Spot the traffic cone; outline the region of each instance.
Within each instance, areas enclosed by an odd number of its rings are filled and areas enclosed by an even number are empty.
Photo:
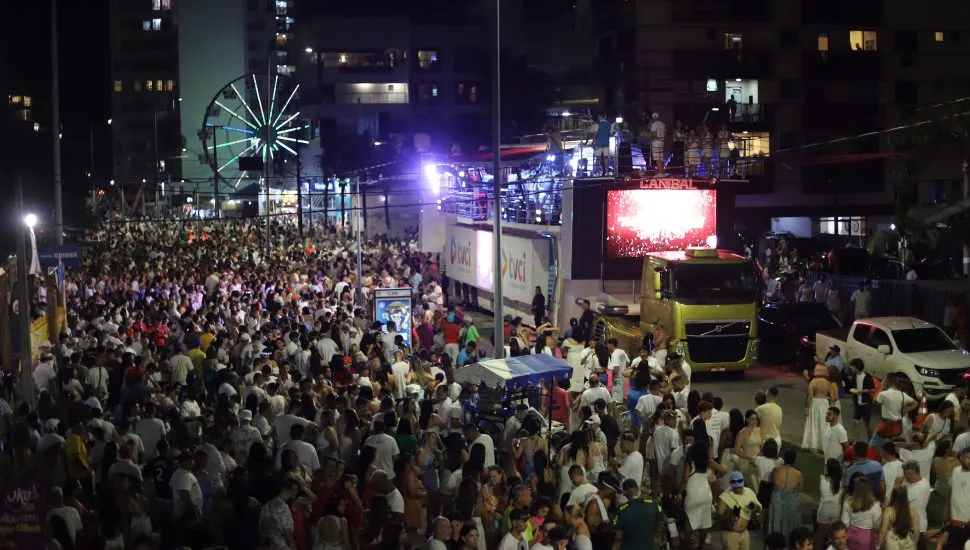
[[[928,415],[928,405],[927,400],[924,393],[921,400],[918,410],[918,414],[913,424],[913,430],[917,431],[921,430],[924,423]]]

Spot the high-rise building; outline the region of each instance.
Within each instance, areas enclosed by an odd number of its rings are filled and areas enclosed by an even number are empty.
[[[695,129],[705,122],[714,132],[724,124],[749,159],[748,182],[731,185],[734,223],[752,230],[797,228],[799,232],[866,237],[895,210],[896,189],[885,130],[918,118],[933,119],[939,111],[932,105],[956,98],[951,83],[967,83],[970,76],[970,35],[957,23],[970,20],[970,4],[956,0],[945,0],[925,9],[901,0],[867,0],[847,3],[837,0],[790,1],[756,0],[641,0],[638,5],[636,44],[640,111],[658,111],[670,130],[677,120]],[[959,160],[941,158],[920,176],[919,202],[931,202],[952,191],[960,177]]]
[[[174,182],[187,190],[210,189],[213,170],[206,158],[201,135],[206,112],[214,97],[229,83],[249,73],[293,72],[287,60],[287,42],[293,22],[292,9],[294,0],[207,0],[203,2],[187,0],[113,0],[111,13],[113,102],[112,106],[115,178],[123,183]]]

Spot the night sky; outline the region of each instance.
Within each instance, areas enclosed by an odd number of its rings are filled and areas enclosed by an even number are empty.
[[[84,198],[89,196],[92,182],[86,174],[91,171],[91,127],[94,131],[95,166],[94,178],[106,183],[110,178],[112,164],[110,135],[107,120],[110,116],[109,0],[95,0],[88,2],[58,2],[58,34],[60,58],[61,124],[63,129],[62,158],[64,213],[65,225],[78,224],[84,220]],[[4,65],[3,83],[7,94],[31,95],[33,102],[33,121],[41,124],[43,131],[33,136],[28,123],[4,130],[14,138],[15,147],[8,151],[7,169],[1,175],[3,188],[9,191],[3,225],[7,228],[0,237],[0,251],[9,247],[10,220],[15,218],[14,194],[18,173],[24,182],[26,208],[37,212],[43,225],[52,223],[52,168],[50,38],[50,3],[46,0],[7,3],[3,25]]]

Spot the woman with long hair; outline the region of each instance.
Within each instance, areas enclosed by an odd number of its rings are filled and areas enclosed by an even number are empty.
[[[779,457],[779,451],[777,443],[774,439],[768,439],[764,443],[760,454],[754,460],[754,465],[758,473],[758,489],[757,493],[758,499],[764,510],[768,510],[770,505],[773,486],[772,473],[778,467],[783,465],[783,461]]]
[[[849,550],[876,550],[877,533],[880,526],[882,514],[880,504],[875,498],[869,479],[862,474],[851,482],[852,493],[844,500],[841,519],[848,527],[848,539],[847,543]]]
[[[484,527],[485,521],[492,525],[492,518],[484,499],[485,494],[488,490],[487,486],[481,486],[477,480],[467,476],[462,481],[458,489],[454,505],[455,511],[459,513],[466,522],[473,522],[477,529],[479,535],[477,539],[477,550],[486,550],[486,533]]]
[[[768,526],[767,533],[779,532],[787,538],[790,533],[800,522],[800,503],[801,491],[804,481],[802,473],[794,466],[797,456],[796,451],[791,448],[783,450],[782,457],[784,464],[774,469],[771,477],[773,484],[769,510],[766,523]]]
[[[757,470],[754,465],[754,460],[760,453],[763,441],[760,425],[760,416],[753,410],[747,410],[744,416],[746,424],[737,434],[734,445],[734,451],[738,458],[739,469],[745,476],[745,484],[757,492]]]
[[[688,476],[683,495],[684,511],[687,519],[685,523],[686,531],[684,541],[688,550],[695,547],[699,549],[703,547],[707,533],[712,527],[712,518],[713,492],[711,486],[716,477],[708,468],[709,457],[707,450],[707,443],[695,439],[695,444],[691,447],[688,458],[689,474],[685,472]]]
[[[919,528],[920,524],[917,510],[909,503],[906,486],[899,486],[894,488],[891,494],[889,506],[884,510],[876,548],[884,548],[884,550],[915,550],[920,535]]]
[[[842,501],[842,492],[843,473],[840,460],[831,458],[825,461],[823,473],[820,477],[819,500],[815,519],[816,533],[815,544],[822,549],[831,529],[832,524],[840,520],[840,513]]]

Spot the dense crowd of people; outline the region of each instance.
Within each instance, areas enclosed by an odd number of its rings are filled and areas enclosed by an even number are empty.
[[[936,540],[944,548],[962,547],[970,514],[970,440],[966,435],[966,389],[953,390],[957,401],[914,429],[867,443],[848,444],[837,404],[840,385],[811,387],[827,405],[816,449],[827,458],[821,480],[809,479],[795,466],[798,453],[781,442],[782,409],[774,386],[735,408],[693,384],[690,364],[667,349],[662,327],[633,360],[615,341],[592,342],[588,310],[562,331],[536,310],[534,326],[519,318],[509,319],[501,345],[480,334],[470,314],[451,301],[435,255],[418,252],[415,240],[368,239],[363,245],[361,279],[357,281],[356,240],[334,228],[316,227],[316,235],[301,239],[295,226],[275,221],[269,247],[260,226],[247,220],[186,226],[131,221],[103,227],[81,268],[66,281],[67,327],[54,344],[45,343],[33,374],[37,404],[0,400],[3,479],[30,474],[48,483],[46,548],[117,549],[200,548],[323,550],[428,548],[432,550],[585,550],[719,547],[748,550],[755,531],[768,548],[873,550],[878,543],[899,550]],[[458,370],[490,354],[495,345],[505,346],[506,355],[545,354],[560,357],[573,367],[573,376],[511,401],[509,418],[492,434],[468,412],[489,390],[456,380]],[[375,288],[412,288],[414,311],[409,335],[374,319],[368,302]],[[813,529],[803,525],[802,488],[819,482],[822,496]],[[873,398],[887,422],[913,406],[890,389]],[[931,475],[935,494],[946,503],[936,517],[920,507]]]

